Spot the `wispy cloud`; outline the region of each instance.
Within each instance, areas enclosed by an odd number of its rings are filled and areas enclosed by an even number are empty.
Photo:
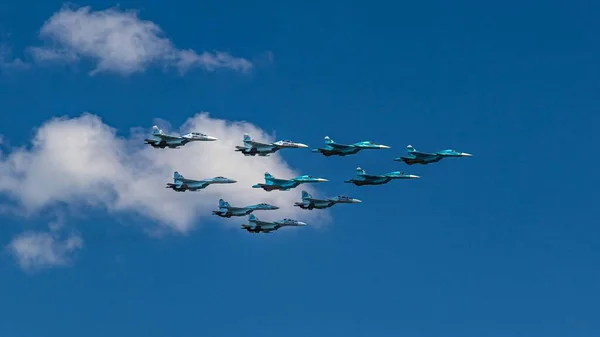
[[[212,118],[205,112],[188,119],[180,132],[197,131],[216,136],[219,141],[191,143],[179,149],[154,149],[142,143],[147,132],[135,131],[129,139],[116,136],[116,130],[103,123],[98,116],[86,113],[76,118],[58,118],[50,120],[39,128],[30,146],[11,150],[0,156],[0,193],[10,197],[23,215],[30,216],[65,204],[74,209],[78,206],[104,209],[113,214],[134,214],[154,221],[155,229],[186,233],[208,217],[216,220],[211,211],[217,207],[219,198],[223,198],[235,205],[241,205],[266,202],[281,206],[280,210],[260,213],[260,218],[296,217],[304,221],[316,220],[310,224],[317,225],[319,220],[326,220],[327,212],[303,212],[292,204],[300,198],[299,190],[267,192],[251,188],[253,184],[264,181],[264,173],[268,171],[277,177],[289,178],[310,172],[299,173],[290,168],[279,154],[268,157],[246,157],[234,151],[234,146],[241,144],[243,133],[247,132],[264,141],[274,141],[264,131],[247,122],[233,122]],[[236,184],[213,185],[199,192],[177,193],[165,188],[165,184],[172,181],[172,175],[175,170],[192,179],[200,179],[218,176],[225,176],[238,180]],[[219,219],[223,223],[239,227],[240,221]],[[309,191],[314,191],[312,186],[302,186]]]
[[[13,58],[12,53],[9,47],[5,45],[0,45],[0,70],[16,70],[27,69],[30,65],[25,62],[19,58]]]
[[[41,270],[59,266],[68,266],[72,261],[71,255],[83,247],[83,241],[79,236],[72,234],[63,239],[55,231],[45,232],[39,232],[29,231],[21,234],[14,238],[10,244],[6,247],[15,258],[22,269],[28,272],[36,272]]]
[[[151,65],[177,69],[181,74],[192,68],[200,67],[209,71],[224,68],[240,71],[249,71],[252,67],[252,63],[244,58],[235,57],[223,51],[198,53],[192,49],[177,49],[158,25],[150,21],[140,19],[136,11],[113,8],[95,11],[88,6],[75,9],[69,6],[65,6],[46,21],[40,31],[40,38],[46,41],[46,45],[29,48],[29,50],[37,62],[76,62],[82,59],[88,59],[96,63],[95,69],[90,74],[105,72],[126,75],[145,71]]]

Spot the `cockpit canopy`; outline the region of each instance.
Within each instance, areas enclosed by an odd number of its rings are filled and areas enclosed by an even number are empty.
[[[191,133],[192,136],[196,136],[205,137],[206,135],[202,133],[194,132]]]
[[[214,179],[225,179],[227,178],[220,176],[218,176]]]

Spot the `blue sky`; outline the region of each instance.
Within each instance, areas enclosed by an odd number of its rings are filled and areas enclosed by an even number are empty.
[[[61,12],[62,2],[50,1],[0,3],[0,34],[3,56],[0,72],[2,155],[0,162],[0,239],[5,248],[0,263],[0,335],[9,337],[82,336],[385,336],[546,336],[588,337],[600,334],[597,305],[600,295],[597,158],[600,63],[598,4],[582,1],[480,3],[475,1],[376,2],[352,1],[305,2],[235,1],[128,1],[111,12],[101,12],[118,4],[103,1],[81,2]],[[364,200],[361,205],[340,205],[319,214],[286,207],[279,212],[256,214],[269,219],[292,216],[311,223],[307,228],[283,229],[272,235],[251,235],[238,228],[244,219],[211,219],[218,195],[244,203],[258,197],[289,204],[299,198],[299,190],[269,194],[249,188],[267,169],[281,175],[310,174],[331,179],[310,189],[315,196],[349,195]],[[369,139],[393,147],[342,158],[326,158],[306,150],[287,150],[272,158],[247,158],[226,152],[245,130],[261,138],[293,139],[318,148],[326,135],[342,143]],[[137,140],[155,122],[175,133],[190,128],[218,136],[220,144],[194,144],[171,154],[143,149]],[[196,194],[173,197],[164,188],[174,164],[189,176],[222,172],[240,180],[239,186],[219,187]],[[451,148],[475,154],[472,158],[448,160],[429,166],[409,166],[393,161],[410,144],[425,152]],[[400,170],[423,177],[417,181],[397,181],[378,187],[356,187],[342,182],[354,176],[357,165],[373,173]],[[203,51],[228,53],[216,69],[207,69]],[[75,144],[81,136],[95,135],[93,147]],[[141,50],[131,46],[131,31],[143,37]],[[165,34],[158,36],[141,20],[154,22]],[[158,229],[169,230],[158,238],[146,232]],[[122,13],[137,9],[138,17]],[[100,33],[111,39],[92,39]],[[89,5],[89,13],[76,8]]]

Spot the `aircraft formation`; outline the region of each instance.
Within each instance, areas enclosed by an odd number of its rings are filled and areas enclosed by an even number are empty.
[[[252,212],[260,210],[278,210],[278,206],[262,203],[253,205],[233,207],[223,199],[219,199],[219,208],[211,214],[225,218],[248,216],[248,224],[243,224],[241,228],[251,233],[270,233],[282,227],[293,226],[306,226],[306,223],[293,219],[283,219],[271,222],[259,220]],[[153,126],[151,136],[143,141],[154,148],[166,149],[177,149],[191,142],[200,141],[217,141],[217,138],[198,132],[193,132],[180,136],[166,134],[157,126]],[[259,156],[266,157],[282,149],[291,148],[308,148],[308,145],[288,140],[282,140],[271,143],[263,143],[255,141],[248,133],[243,135],[243,146],[236,146],[234,151],[240,152],[245,156]],[[370,141],[362,141],[351,144],[339,144],[326,135],[325,144],[322,148],[313,149],[312,152],[319,153],[326,157],[354,155],[363,150],[371,150],[390,149],[389,146],[374,143]],[[393,160],[410,165],[420,164],[425,165],[438,162],[445,158],[471,157],[471,154],[448,149],[430,153],[418,151],[413,146],[407,145],[407,156],[402,156]],[[288,191],[297,187],[302,184],[329,182],[324,178],[304,175],[287,179],[277,178],[265,171],[264,177],[265,183],[257,183],[251,188],[260,188],[267,192],[276,191]],[[200,180],[188,179],[175,170],[173,177],[173,183],[167,183],[166,187],[178,192],[203,190],[212,184],[229,184],[237,182],[233,179],[220,176]],[[419,176],[397,171],[379,174],[367,174],[365,170],[359,167],[355,169],[357,177],[344,181],[358,186],[386,184],[394,179],[417,179]],[[315,198],[306,191],[302,191],[301,200],[293,205],[305,210],[324,209],[339,204],[361,203],[361,200],[341,195],[325,199]]]

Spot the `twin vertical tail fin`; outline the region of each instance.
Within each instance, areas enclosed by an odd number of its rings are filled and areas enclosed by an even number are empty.
[[[163,132],[158,126],[154,125],[152,128],[152,134],[156,135],[160,135],[164,133]]]
[[[415,152],[416,150],[412,145],[408,145],[407,147],[407,151],[410,153],[411,152]]]
[[[180,181],[184,179],[184,175],[183,177],[178,171],[175,171],[173,175],[173,178],[175,182]]]
[[[259,219],[253,214],[250,214],[248,218],[249,223],[250,222],[253,222]]]
[[[303,190],[302,193],[302,198],[303,200],[307,199],[311,199],[312,197],[312,195],[308,193],[309,192]]]
[[[266,182],[268,182],[272,180],[274,178],[270,173],[266,172],[265,171],[264,177]]]
[[[356,170],[357,175],[362,175],[366,174],[366,171],[360,167],[357,167]]]
[[[253,138],[247,133],[245,133],[243,137],[243,140],[245,147],[249,148],[253,146],[249,143],[253,141]]]
[[[226,201],[222,200],[224,199],[219,199],[219,208],[221,208],[221,209],[230,207],[230,204]]]
[[[335,142],[328,136],[325,136],[325,144],[330,144]]]

